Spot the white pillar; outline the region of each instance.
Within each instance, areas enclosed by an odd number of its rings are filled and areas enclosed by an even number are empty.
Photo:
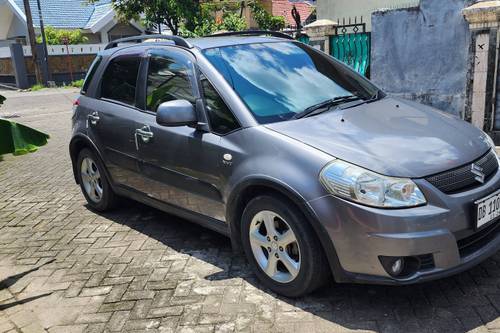
[[[496,76],[495,67],[496,50],[499,42],[497,31],[500,27],[500,1],[482,1],[468,7],[463,10],[464,17],[468,21],[470,29],[472,33],[473,49],[471,68],[472,85],[469,89],[470,117],[473,124],[478,127],[485,130],[490,130],[490,128],[485,128],[485,119],[492,121],[495,110],[493,109],[495,92],[493,89]]]
[[[100,32],[101,38],[101,43],[109,43],[109,39],[108,32],[106,29],[102,29]]]

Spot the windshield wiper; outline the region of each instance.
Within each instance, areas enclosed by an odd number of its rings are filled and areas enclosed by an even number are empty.
[[[318,114],[329,110],[333,106],[338,105],[343,103],[360,99],[360,98],[354,95],[347,95],[345,96],[340,96],[330,99],[324,101],[306,108],[305,110],[294,115],[291,119],[298,119]]]
[[[368,104],[379,100],[385,97],[385,95],[381,90],[377,90],[377,92],[372,95],[369,99],[360,101],[361,102],[356,103],[352,103],[348,105],[346,105],[340,108],[341,109],[343,110],[356,107],[363,104]]]

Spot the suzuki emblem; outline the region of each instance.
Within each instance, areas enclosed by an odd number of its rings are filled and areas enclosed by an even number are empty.
[[[476,176],[474,179],[481,183],[484,183],[485,178],[485,174],[483,172],[483,168],[473,163],[471,166],[471,172]]]

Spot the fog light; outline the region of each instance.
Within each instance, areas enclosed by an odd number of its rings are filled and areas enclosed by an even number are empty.
[[[396,276],[400,274],[402,270],[404,265],[403,266],[404,262],[403,259],[400,258],[395,260],[391,267],[391,274]]]
[[[387,273],[393,277],[401,277],[401,275],[403,275],[405,269],[406,263],[406,262],[404,257],[396,257],[380,256],[379,258],[382,265],[387,272]]]

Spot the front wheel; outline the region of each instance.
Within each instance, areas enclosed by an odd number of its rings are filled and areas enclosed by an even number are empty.
[[[297,297],[311,292],[322,284],[327,276],[328,266],[325,258],[316,236],[308,222],[303,215],[294,205],[279,197],[265,195],[257,197],[249,202],[244,211],[242,219],[242,235],[243,246],[247,257],[258,278],[271,290],[288,297]]]

